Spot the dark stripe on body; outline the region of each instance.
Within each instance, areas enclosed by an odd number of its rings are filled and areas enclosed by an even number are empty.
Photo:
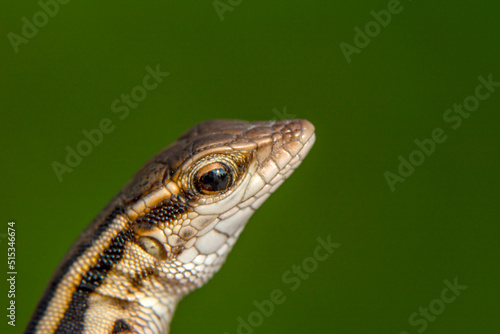
[[[86,252],[88,248],[92,246],[93,242],[98,239],[103,232],[106,231],[116,216],[124,213],[124,210],[120,207],[116,207],[106,219],[105,218],[91,236],[93,237],[86,239],[82,239],[80,244],[75,246],[75,250],[71,256],[64,261],[60,266],[56,274],[52,278],[41,299],[25,331],[26,334],[36,333],[36,327],[44,315],[50,302],[53,298],[59,284],[70,268],[79,257]]]
[[[82,273],[82,279],[76,289],[62,319],[59,324],[55,333],[82,333],[85,313],[88,308],[88,296],[101,285],[113,265],[121,260],[126,242],[133,239],[132,230],[121,231],[120,233],[110,241],[110,245],[102,252],[96,265],[89,269],[86,273]],[[58,270],[58,272],[51,281],[31,320],[25,333],[36,333],[36,326],[43,317],[50,302],[60,282],[74,263],[99,237],[103,232],[107,230],[117,215],[125,213],[121,207],[117,207],[95,230],[91,235],[79,240],[74,250]],[[174,196],[168,203],[163,203],[153,208],[143,216],[137,219],[134,224],[136,228],[148,230],[161,224],[168,224],[190,210],[188,206]],[[149,272],[145,272],[141,277],[134,277],[130,280],[139,287],[143,278],[148,276]]]
[[[84,328],[84,322],[85,314],[89,306],[88,301],[90,294],[96,290],[104,281],[108,273],[116,263],[120,261],[123,257],[126,244],[135,237],[131,229],[119,232],[117,236],[112,239],[108,247],[101,254],[96,264],[86,272],[73,295],[68,307],[55,332],[61,334],[72,333],[77,334],[82,332]]]
[[[163,203],[154,207],[150,211],[146,213],[141,217],[137,218],[134,225],[139,229],[148,230],[161,224],[171,224],[174,220],[179,218],[183,214],[188,212],[189,208],[186,204],[182,203],[177,197],[171,197],[168,203]]]

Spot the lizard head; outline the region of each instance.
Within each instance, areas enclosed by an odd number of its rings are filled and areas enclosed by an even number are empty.
[[[182,295],[206,282],[221,266],[252,214],[284,181],[300,164],[313,145],[315,138],[313,125],[306,120],[289,120],[262,122],[219,121],[201,123],[179,138],[177,142],[158,154],[142,169],[125,189],[122,195],[128,205],[127,215],[135,236],[133,246],[143,264],[158,276],[168,281],[170,286],[178,287],[177,294]]]

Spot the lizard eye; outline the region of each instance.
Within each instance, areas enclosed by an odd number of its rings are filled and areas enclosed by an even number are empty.
[[[224,163],[215,162],[201,168],[196,174],[194,180],[194,184],[196,188],[200,193],[209,195],[221,192],[227,189],[231,186],[233,182],[233,178],[230,170]]]

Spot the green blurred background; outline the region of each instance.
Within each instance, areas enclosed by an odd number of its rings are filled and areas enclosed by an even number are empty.
[[[172,325],[172,333],[237,333],[238,317],[247,318],[255,309],[253,302],[268,299],[272,289],[283,289],[287,300],[253,332],[262,333],[332,332],[337,333],[417,333],[424,330],[420,314],[414,319],[419,325],[409,324],[409,317],[421,307],[438,306],[445,279],[468,287],[426,326],[425,333],[500,333],[499,287],[499,131],[500,90],[492,93],[455,131],[443,119],[443,112],[475,92],[479,75],[500,81],[499,4],[493,1],[469,2],[402,1],[402,10],[347,62],[339,44],[354,44],[355,27],[364,28],[373,18],[370,12],[387,9],[388,1],[234,1],[220,18],[211,0],[185,4],[180,1],[72,1],[59,7],[59,12],[16,52],[6,36],[10,31],[21,36],[24,16],[31,20],[41,7],[36,1],[4,0],[0,12],[1,177],[0,232],[2,333],[21,333],[58,262],[82,230],[145,161],[199,121],[217,118],[264,120],[276,118],[306,118],[317,126],[317,143],[304,163],[253,217],[219,275],[181,302]],[[110,118],[116,128],[60,183],[51,167],[52,161],[64,162],[67,144],[74,148],[83,139],[82,130],[95,129],[103,118]],[[406,158],[417,148],[413,140],[429,138],[433,129],[440,127],[449,137],[392,193],[383,172],[397,173],[399,154]],[[122,120],[111,110],[111,103],[142,83],[146,66],[157,66],[171,74]],[[314,253],[318,236],[342,245],[293,292],[282,280],[282,274]],[[16,220],[17,273],[16,291],[17,327],[7,327],[6,244],[7,221]]]

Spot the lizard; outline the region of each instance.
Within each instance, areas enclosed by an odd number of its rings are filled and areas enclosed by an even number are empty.
[[[204,285],[221,267],[250,217],[300,164],[315,142],[315,128],[309,121],[296,119],[290,120],[248,122],[235,120],[213,120],[198,124],[183,135],[174,143],[149,160],[83,232],[60,263],[37,306],[25,332],[37,334],[70,333],[116,334],[143,333],[153,334],[168,333],[173,315],[179,301],[190,292]]]

